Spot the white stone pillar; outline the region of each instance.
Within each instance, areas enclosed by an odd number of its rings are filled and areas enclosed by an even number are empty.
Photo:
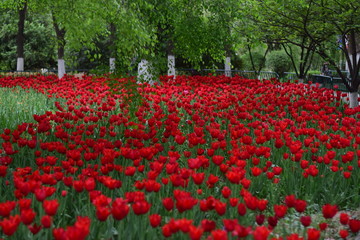
[[[175,56],[173,55],[168,55],[168,76],[174,76],[175,79],[176,75],[175,77],[176,74],[175,69]]]
[[[66,72],[65,71],[65,63],[64,59],[58,59],[58,78],[60,79],[64,77],[62,76],[64,76]]]
[[[231,59],[230,57],[226,57],[225,60],[225,76],[230,77],[231,77]]]
[[[24,58],[17,58],[17,71],[24,71]]]
[[[349,93],[350,108],[354,108],[358,106],[359,106],[359,100],[358,102],[359,94],[356,92],[353,92]]]
[[[115,63],[115,58],[109,58],[110,73],[114,73],[115,71],[116,66]]]
[[[138,82],[147,82],[152,85],[154,83],[153,78],[153,76],[151,72],[151,63],[145,59],[142,59],[140,63],[138,65]]]

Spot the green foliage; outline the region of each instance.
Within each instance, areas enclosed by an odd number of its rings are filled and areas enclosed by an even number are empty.
[[[233,25],[236,20],[236,13],[238,9],[238,1],[217,1],[192,1],[189,5],[188,1],[178,1],[178,9],[182,10],[177,12],[174,37],[176,54],[181,56],[186,59],[194,66],[199,68],[203,66],[207,63],[206,58],[214,59],[212,63],[210,61],[210,66],[219,63],[223,63],[226,51],[230,51],[234,50],[239,36],[233,29]]]
[[[234,0],[225,2],[220,0],[212,1],[202,1],[198,0],[189,2],[184,0],[170,1],[143,0],[129,1],[118,0],[104,1],[89,0],[85,1],[66,1],[54,0],[37,1],[33,0],[28,2],[31,17],[35,12],[50,16],[50,22],[52,14],[61,28],[66,30],[65,40],[66,42],[65,57],[68,67],[86,69],[109,69],[109,56],[115,57],[117,61],[116,66],[122,72],[132,72],[135,65],[142,57],[152,61],[157,72],[166,74],[166,53],[172,48],[177,58],[181,58],[191,66],[200,68],[223,67],[225,52],[233,52],[238,45],[240,35],[234,30],[234,23],[239,21],[239,2]],[[111,42],[112,33],[109,27],[111,23],[115,25],[115,41]],[[47,25],[48,30],[54,35],[52,26]],[[48,37],[54,45],[57,40]],[[36,46],[44,46],[41,42]],[[14,34],[17,29],[14,25]]]
[[[265,65],[266,59],[262,50],[258,49],[259,50],[256,50],[251,53],[256,69],[253,69],[253,67],[251,63],[250,55],[249,53],[245,53],[241,58],[243,63],[243,69],[248,70],[255,70],[260,68],[261,65],[262,67]]]
[[[359,51],[359,47],[355,39],[360,32],[360,16],[359,12],[360,8],[360,2],[355,0],[326,0],[322,1],[318,0],[311,1],[303,0],[285,0],[281,1],[275,0],[267,0],[263,1],[251,0],[250,3],[252,7],[248,13],[250,18],[257,22],[258,27],[257,31],[267,36],[273,41],[296,45],[302,48],[315,52],[340,73],[341,67],[337,64],[338,58],[332,54],[334,50],[338,49],[348,56],[352,54],[354,55]],[[352,81],[349,85],[344,74],[341,77],[349,92],[355,92],[360,84],[360,80],[357,76],[358,63],[353,63],[349,57],[347,59]],[[335,39],[341,39],[341,44]],[[303,65],[302,69],[307,69]],[[349,53],[352,49],[353,53]],[[346,45],[350,46],[347,49]]]
[[[287,55],[282,51],[273,51],[271,52],[270,52],[266,62],[268,68],[275,72],[280,76],[278,77],[282,77],[284,76],[284,72],[287,72],[291,70],[291,63]]]
[[[25,25],[25,44],[24,48],[25,62],[25,69],[29,69],[33,70],[36,69],[54,67],[55,65],[55,45],[53,32],[51,28],[49,16],[32,13],[26,20]],[[9,11],[3,9],[0,13],[1,14],[0,23],[3,26],[0,30],[0,70],[9,70],[16,69],[16,46],[17,24],[17,15],[14,10]]]

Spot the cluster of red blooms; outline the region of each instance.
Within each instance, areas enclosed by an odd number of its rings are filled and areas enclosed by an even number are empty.
[[[118,223],[128,217],[127,224],[137,225],[144,214],[148,220],[147,227],[166,237],[187,234],[190,239],[213,239],[242,238],[250,236],[257,240],[272,238],[281,239],[277,234],[271,234],[286,216],[297,213],[302,226],[306,231],[306,237],[296,233],[290,234],[283,239],[306,239],[315,240],[326,234],[329,220],[339,214],[339,222],[343,227],[338,234],[342,239],[360,231],[360,220],[340,211],[336,204],[323,204],[322,209],[323,221],[315,224],[307,209],[308,202],[288,192],[278,190],[279,196],[267,196],[269,189],[280,189],[290,178],[301,183],[300,176],[306,184],[317,179],[337,179],[344,183],[360,180],[354,173],[360,166],[360,108],[341,110],[340,94],[301,84],[280,83],[275,80],[250,80],[237,77],[193,77],[161,78],[160,83],[153,86],[139,85],[136,91],[141,97],[135,98],[134,91],[126,87],[127,81],[134,82],[134,79],[120,79],[116,91],[108,86],[106,78],[86,78],[81,80],[68,76],[60,80],[53,77],[36,76],[28,78],[0,78],[0,87],[14,87],[31,88],[50,97],[62,98],[55,105],[57,111],[46,111],[41,115],[34,115],[34,123],[22,123],[15,129],[5,129],[0,132],[0,183],[8,190],[0,190],[7,193],[0,205],[0,236],[13,236],[21,223],[33,234],[44,236],[49,230],[54,239],[65,240],[98,236],[96,230],[90,232],[103,222]],[[84,213],[70,209],[84,209],[74,203],[88,205]],[[270,204],[270,198],[279,200],[278,204]],[[358,185],[353,192],[360,191]]]

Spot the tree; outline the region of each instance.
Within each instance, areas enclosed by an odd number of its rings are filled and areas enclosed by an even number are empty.
[[[27,11],[28,1],[26,0],[19,0],[15,1],[5,0],[1,3],[0,4],[0,8],[8,9],[17,11],[18,19],[18,30],[16,39],[17,55],[17,68],[16,66],[17,71],[24,71],[24,47],[25,39],[24,32],[25,20]]]
[[[223,51],[224,67],[226,76],[231,76],[231,60],[232,54],[236,48],[238,43],[240,39],[235,30],[234,29],[234,25],[238,20],[238,13],[240,6],[238,1],[230,0],[226,1],[220,0],[214,1],[209,1],[205,4],[208,4],[208,10],[211,14],[209,17],[209,21],[211,25],[212,32],[219,43],[217,47]]]
[[[269,52],[275,49],[276,46],[265,29],[260,28],[260,27],[256,20],[256,14],[253,9],[254,5],[249,2],[245,2],[240,4],[237,14],[237,20],[233,24],[235,32],[239,35],[240,43],[240,47],[244,49],[247,53],[250,63],[251,69],[256,72],[254,73],[258,76],[260,72],[265,66],[266,58]],[[265,51],[258,51],[259,48],[265,49]]]
[[[58,77],[62,78],[66,72],[65,69],[65,46],[69,45],[72,49],[80,49],[84,46],[94,47],[93,41],[105,28],[105,24],[96,12],[101,9],[101,5],[99,1],[91,0],[82,1],[78,0],[74,1],[66,0],[39,0],[34,3],[34,8],[37,11],[47,12],[51,15],[54,29],[56,34],[58,53]]]
[[[298,39],[303,42],[301,42],[297,45],[287,43],[283,43],[281,44],[285,52],[290,59],[294,70],[295,70],[296,75],[300,80],[304,80],[305,79],[307,74],[310,69],[313,57],[314,57],[314,51],[313,46],[310,45],[314,44],[311,42],[305,43],[309,40],[305,37],[302,38]],[[295,48],[298,47],[300,52],[301,53],[295,52],[294,53],[294,48]]]
[[[205,64],[205,58],[209,58],[213,60],[213,65],[225,61],[226,74],[230,75],[231,64],[230,60],[231,54],[235,51],[238,40],[238,36],[234,30],[234,22],[237,21],[237,12],[239,8],[239,1],[231,0],[226,1],[218,0],[209,0],[205,1],[195,0],[192,1],[178,0],[176,8],[177,8],[176,15],[174,18],[174,52],[185,59],[197,68]],[[214,67],[210,65],[209,67]]]
[[[17,44],[17,71],[24,71],[24,40],[25,42],[24,33],[25,20],[27,9],[27,0],[21,2],[18,11],[19,18],[18,25]]]
[[[97,9],[96,14],[103,19],[107,27],[107,30],[104,34],[107,39],[107,48],[103,50],[104,54],[109,58],[109,67],[111,72],[115,72],[115,62],[117,63],[119,68],[121,68],[125,71],[129,71],[137,57],[143,53],[147,53],[148,49],[144,46],[150,45],[153,40],[152,35],[152,26],[147,24],[146,17],[143,11],[148,11],[147,9],[153,7],[145,1],[141,1],[135,0],[133,1],[119,0],[101,1],[101,8]]]
[[[354,107],[358,106],[358,91],[360,83],[359,73],[360,61],[356,56],[360,49],[356,42],[356,36],[360,31],[360,2],[355,0],[281,0],[283,1],[273,0],[259,1],[253,0],[251,2],[253,9],[252,17],[263,29],[267,29],[272,32],[275,39],[284,43],[290,43],[318,54],[335,69],[350,93],[350,107]],[[336,60],[330,55],[330,49],[338,48],[344,53],[349,70],[349,76],[341,72],[341,66],[336,65]],[[340,45],[336,40],[338,36],[343,43],[349,43]],[[257,13],[261,8],[261,14]],[[304,56],[312,55],[306,53]]]
[[[54,65],[54,53],[55,46],[54,42],[48,40],[54,38],[51,26],[51,20],[48,15],[37,14],[31,11],[31,8],[25,21],[24,34],[24,55],[24,63],[26,63],[26,69],[31,69],[31,70],[43,68],[49,68]],[[10,10],[0,10],[0,24],[2,27],[0,31],[0,69],[4,70],[17,69],[17,61],[14,60],[17,58],[17,46],[16,42],[18,31],[18,19],[17,10]]]

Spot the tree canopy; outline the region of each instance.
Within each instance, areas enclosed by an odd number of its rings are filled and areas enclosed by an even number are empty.
[[[30,24],[38,28],[45,27],[42,31],[48,37],[48,43],[41,42],[41,37],[25,35],[25,51],[26,67],[31,68],[33,61],[28,53],[30,41],[38,41],[41,48],[52,49],[54,45],[58,45],[58,58],[64,57],[70,59],[81,54],[74,52],[80,52],[93,61],[104,61],[112,56],[123,66],[133,66],[143,58],[160,58],[171,52],[193,66],[204,66],[205,58],[212,59],[208,64],[223,62],[224,57],[241,49],[249,55],[254,70],[259,71],[265,66],[263,61],[255,64],[259,54],[253,51],[258,46],[265,46],[264,59],[269,51],[282,48],[291,60],[294,70],[299,78],[304,78],[309,70],[314,55],[319,55],[335,69],[342,78],[348,90],[354,92],[359,88],[359,62],[356,58],[359,48],[358,39],[360,28],[360,2],[353,0],[253,0],[248,1],[224,0],[111,0],[107,1],[87,0],[2,0],[0,5],[3,22],[10,18],[7,25],[3,27],[1,44],[2,56],[13,54],[15,46],[8,47],[15,44],[11,39],[5,37],[10,30],[15,34],[17,15],[8,15],[9,11],[16,12],[26,3],[27,9],[25,33],[29,32]],[[335,51],[342,52],[349,68],[350,75],[344,75],[336,59],[331,55]],[[2,60],[1,66],[15,66]],[[47,58],[53,54],[41,54]],[[30,50],[36,54],[39,50]]]
[[[346,87],[350,92],[357,92],[360,84],[359,71],[360,62],[356,59],[356,55],[360,50],[355,37],[360,33],[360,5],[359,1],[351,0],[280,0],[282,1],[274,0],[259,1],[253,0],[251,2],[252,11],[251,18],[258,24],[262,32],[265,32],[274,41],[284,44],[291,44],[300,47],[302,50],[301,55],[307,58],[311,56],[312,52],[316,52],[327,62],[329,62],[343,80]],[[344,53],[349,70],[349,77],[342,72],[340,67],[328,52],[337,49]],[[301,66],[304,70],[307,66]]]

